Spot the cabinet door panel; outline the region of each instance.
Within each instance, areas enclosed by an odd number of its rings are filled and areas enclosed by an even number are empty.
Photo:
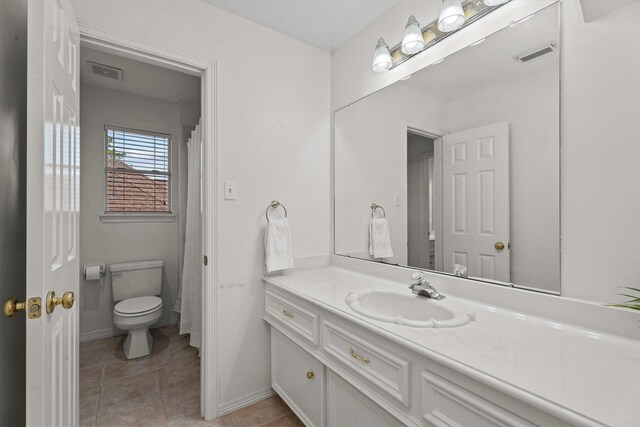
[[[328,425],[332,427],[381,427],[402,426],[405,425],[385,412],[363,394],[347,383],[330,370],[327,370],[327,411]]]
[[[324,426],[325,411],[324,396],[324,366],[304,350],[275,329],[271,327],[272,351],[272,386],[276,391],[306,425],[311,426]]]

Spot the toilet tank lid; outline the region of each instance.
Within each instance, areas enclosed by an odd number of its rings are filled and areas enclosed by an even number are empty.
[[[111,272],[116,272],[136,270],[140,270],[154,268],[163,267],[164,261],[162,260],[151,260],[147,261],[141,261],[124,263],[112,264],[111,263],[110,268]]]

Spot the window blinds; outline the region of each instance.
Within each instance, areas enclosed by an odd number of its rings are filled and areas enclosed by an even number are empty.
[[[171,140],[170,135],[115,127],[111,126],[105,126],[105,180],[106,186],[105,213],[171,213]]]

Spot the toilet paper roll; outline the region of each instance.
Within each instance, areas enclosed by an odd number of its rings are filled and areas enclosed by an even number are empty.
[[[101,277],[101,267],[102,266],[99,265],[95,266],[86,266],[85,269],[85,277],[87,281],[99,280]]]

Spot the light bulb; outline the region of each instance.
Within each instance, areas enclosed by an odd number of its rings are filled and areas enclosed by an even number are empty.
[[[464,12],[461,4],[461,0],[444,0],[442,6],[440,15],[438,21],[438,29],[443,32],[450,32],[459,29],[465,22]]]
[[[378,72],[382,72],[386,71],[390,69],[392,65],[389,49],[383,38],[379,38],[377,45],[374,52],[373,65],[372,64],[373,71]]]
[[[487,6],[491,7],[494,6],[498,6],[503,4],[509,1],[510,0],[483,0],[483,3]]]
[[[424,45],[422,33],[420,29],[419,24],[415,17],[411,15],[406,25],[404,34],[402,42],[401,51],[407,55],[416,53],[420,51],[424,48]]]

